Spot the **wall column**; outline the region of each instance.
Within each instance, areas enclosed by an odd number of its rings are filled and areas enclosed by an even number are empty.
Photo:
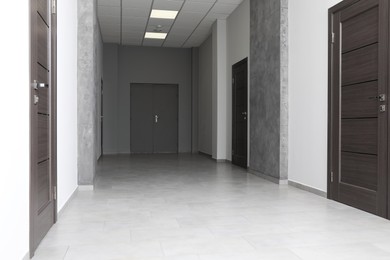
[[[96,59],[95,48],[96,4],[96,0],[78,0],[78,88],[77,92],[78,98],[78,107],[77,111],[78,127],[78,185],[93,185],[96,167],[96,147],[95,145],[97,132],[96,125],[96,119],[97,93],[95,83],[95,69]]]
[[[287,183],[288,173],[288,37],[287,33],[288,29],[288,0],[251,0],[250,7],[250,89],[251,96],[250,101],[250,170],[256,174],[267,178],[272,181],[279,183]]]

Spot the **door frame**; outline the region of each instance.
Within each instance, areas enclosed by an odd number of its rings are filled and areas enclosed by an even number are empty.
[[[50,58],[51,70],[49,75],[50,79],[50,99],[51,103],[50,108],[50,114],[51,118],[50,123],[50,152],[51,174],[51,194],[53,194],[53,223],[57,222],[57,168],[57,21],[56,8],[53,13],[52,5],[52,1],[48,0],[49,7],[48,16],[50,16],[51,21],[50,28],[50,52],[51,56]],[[36,135],[37,134],[36,130],[37,124],[35,119],[34,121],[34,92],[31,86],[29,86],[30,98],[29,112],[30,138],[30,145],[29,149],[30,155],[30,171],[29,176],[30,180],[29,203],[29,221],[30,225],[29,232],[29,250],[30,257],[34,257],[34,226],[35,220],[34,203],[36,196],[36,191],[34,177],[36,174],[35,160],[33,154],[37,148]],[[36,55],[36,40],[33,35],[36,35],[36,24],[35,20],[37,7],[37,0],[29,0],[30,12],[30,69],[30,82],[33,82],[35,74],[34,69],[34,62]]]
[[[148,83],[142,82],[144,83],[135,82],[131,82],[130,85],[130,108],[130,115],[129,113],[130,119],[130,126],[129,130],[130,130],[129,142],[130,150],[129,148],[130,154],[133,154],[131,150],[131,105],[131,89],[132,85],[153,85],[151,86],[158,85],[164,85],[175,86],[177,90],[177,115],[177,153],[175,154],[179,154],[179,139],[180,131],[179,133],[180,128],[179,123],[180,123],[180,119],[179,114],[180,116],[180,109],[179,111],[180,105],[179,107],[180,99],[179,86],[181,86],[177,83]]]
[[[247,82],[246,87],[247,97],[246,95],[247,101],[247,118],[246,125],[247,123],[246,140],[246,147],[247,145],[246,154],[246,167],[243,168],[248,168],[249,166],[248,160],[249,156],[249,107],[249,103],[250,103],[248,98],[249,92],[249,78],[248,80],[249,72],[249,64],[248,57],[245,57],[245,58],[239,61],[232,65],[232,152],[231,150],[232,158],[232,162],[233,160],[233,146],[234,134],[233,136],[235,125],[235,112],[234,114],[235,108],[234,104],[235,88],[235,83],[233,82],[234,70],[235,68],[240,66],[244,64],[246,64],[246,74]]]
[[[333,42],[338,42],[337,35],[333,36],[334,29],[339,30],[333,25],[334,18],[334,14],[357,3],[362,0],[345,0],[332,7],[328,11],[328,141],[327,164],[327,195],[328,199],[335,200],[338,198],[338,182],[333,182],[331,178],[339,178],[338,174],[332,176],[333,163],[338,159],[334,157],[333,149],[338,146],[338,141],[334,140],[334,129],[339,126],[333,124],[334,115],[333,111],[335,102],[333,99],[334,94],[333,87],[335,84],[339,84],[339,78],[335,76],[333,72],[340,70],[339,65],[333,63],[337,59],[335,52],[335,48]],[[387,160],[387,181],[382,185],[387,185],[387,194],[383,195],[388,199],[386,204],[387,208],[381,213],[381,216],[390,219],[390,178],[389,174],[390,164],[390,140],[389,136],[390,128],[390,113],[387,112],[387,138],[387,142],[385,145],[387,149],[387,154],[383,155]],[[385,81],[387,86],[386,93],[389,99],[390,90],[389,86],[390,68],[389,64],[390,58],[390,51],[388,48],[385,55],[379,59],[379,63],[387,64],[387,71],[381,71],[380,69],[378,77]],[[390,19],[388,19],[389,24],[379,29],[382,35],[385,35],[384,39],[387,41],[386,46],[389,44],[390,28]],[[380,10],[379,16],[385,15],[390,16],[390,7],[388,4],[388,8],[384,8],[384,10]],[[386,102],[388,111],[390,103]],[[384,0],[377,0],[380,2]],[[338,164],[337,167],[341,167]]]

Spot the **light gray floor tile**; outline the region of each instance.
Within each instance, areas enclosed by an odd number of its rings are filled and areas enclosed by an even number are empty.
[[[386,220],[364,212],[289,186],[279,186],[250,174],[244,170],[227,163],[217,163],[199,155],[140,155],[105,156],[98,164],[95,191],[80,191],[64,211],[58,222],[50,231],[37,250],[34,260],[90,260],[254,260],[273,260],[286,259],[290,260],[335,259],[355,260],[366,259],[380,260],[390,259],[390,222]]]

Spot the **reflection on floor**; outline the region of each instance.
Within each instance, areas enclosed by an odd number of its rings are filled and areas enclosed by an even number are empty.
[[[288,186],[279,186],[252,175],[237,167],[223,163],[218,164],[203,156],[179,155],[135,156],[105,156],[99,164],[95,191],[79,191],[37,250],[34,260],[50,259],[111,260],[245,260],[302,259],[306,260],[335,259],[352,260],[365,259],[390,259],[390,222],[366,213]]]

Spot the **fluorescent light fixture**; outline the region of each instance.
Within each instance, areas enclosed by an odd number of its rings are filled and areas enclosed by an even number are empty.
[[[162,33],[150,32],[146,32],[145,34],[145,38],[150,39],[165,39],[167,35],[167,33]]]
[[[178,11],[164,10],[152,9],[151,15],[150,16],[151,18],[166,19],[175,19],[178,13]]]

